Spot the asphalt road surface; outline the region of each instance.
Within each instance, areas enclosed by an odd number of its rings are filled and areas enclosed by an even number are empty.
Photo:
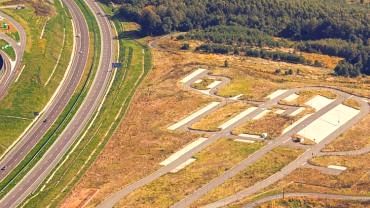
[[[15,207],[21,203],[24,199],[38,187],[62,158],[79,135],[90,119],[101,102],[107,90],[112,72],[111,68],[113,49],[113,37],[109,21],[107,17],[103,15],[96,15],[101,35],[101,57],[98,71],[91,87],[82,105],[74,116],[69,124],[49,150],[30,172],[0,201],[0,207],[8,208]],[[84,21],[81,13],[74,1],[70,0],[62,0],[69,9],[72,14],[77,16],[79,22]],[[92,11],[96,14],[104,14],[95,1],[90,0],[86,0],[86,2]]]
[[[1,78],[0,83],[0,101],[2,100],[11,84],[14,80],[21,67],[21,65],[26,45],[26,33],[23,27],[11,17],[0,11],[0,16],[1,16],[7,19],[17,30],[19,34],[20,38],[20,40],[18,44],[16,41],[5,34],[4,33],[0,33],[0,39],[4,39],[6,41],[12,46],[15,51],[16,55],[16,62],[13,70],[10,65],[9,63],[8,69],[7,67],[8,72],[5,77]],[[3,56],[4,59],[6,59],[6,56]]]
[[[304,197],[306,198],[321,199],[342,200],[354,201],[365,202],[370,202],[370,197],[364,196],[360,196],[340,195],[333,194],[313,193],[287,193],[283,194],[278,194],[270,196],[265,197],[254,202],[248,204],[243,208],[253,208],[270,201],[275,200],[286,198]]]

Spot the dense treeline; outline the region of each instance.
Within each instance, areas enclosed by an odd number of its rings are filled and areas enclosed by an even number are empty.
[[[149,34],[161,34],[173,31],[186,31],[220,25],[239,25],[248,27],[258,29],[271,35],[285,37],[300,40],[310,40],[326,38],[336,38],[348,40],[366,41],[369,37],[370,32],[368,12],[368,8],[361,9],[360,7],[350,6],[342,1],[334,0],[227,0],[112,0],[122,5],[118,15],[139,22],[143,27],[143,31]]]
[[[218,26],[212,27],[202,30],[194,30],[186,34],[184,38],[198,40],[220,44],[235,45],[241,46],[272,47],[277,47],[288,46],[287,41],[281,40],[276,40],[271,36],[256,29],[251,29],[241,26],[227,26],[221,25],[223,26]]]
[[[208,43],[217,43],[215,44],[207,44],[203,46],[202,51],[212,52],[214,53],[225,52],[228,48],[228,53],[233,50],[238,50],[230,46],[234,46],[241,47],[245,46],[252,47],[294,47],[298,50],[313,53],[319,53],[333,56],[337,56],[345,58],[344,62],[339,63],[335,70],[336,74],[353,77],[362,74],[370,75],[370,70],[369,47],[359,43],[355,43],[339,39],[326,39],[311,41],[301,41],[297,43],[289,42],[282,39],[277,39],[258,30],[254,29],[250,29],[240,26],[216,26],[201,30],[195,30],[188,33],[184,36],[178,36],[181,38],[192,39],[204,41]],[[256,57],[265,57],[259,53],[255,54],[256,49],[248,55]],[[280,55],[281,57],[276,58],[270,57],[274,60],[283,60],[293,62]],[[303,60],[296,61],[296,63],[308,63]],[[223,44],[228,46],[222,47],[218,44]]]
[[[214,29],[212,27],[221,25],[236,26],[229,29],[251,28],[242,31],[249,36],[238,35],[234,38],[226,33],[230,31],[225,31],[222,36],[207,37],[214,43],[220,43],[225,40],[227,45],[234,45],[241,41],[250,45],[274,47],[280,45],[279,41],[275,41],[264,34],[299,41],[310,41],[300,46],[301,50],[306,51],[319,52],[331,55],[343,56],[346,60],[339,64],[335,70],[338,75],[355,76],[362,74],[370,74],[369,65],[369,51],[367,47],[370,43],[370,24],[369,7],[346,4],[345,1],[331,0],[100,0],[106,3],[111,1],[122,6],[115,15],[141,24],[143,33],[152,35],[165,34],[174,31],[186,31],[206,29],[208,33],[220,33],[221,27]],[[329,47],[330,43],[314,42],[323,39],[337,39],[346,40],[345,44],[352,44],[359,47],[342,50],[338,45]]]
[[[346,59],[339,63],[335,69],[335,73],[339,75],[355,77],[363,74],[370,75],[370,60],[369,56],[370,52],[370,47],[361,44],[348,42],[342,40],[328,39],[322,39],[324,40],[312,41],[307,41],[300,44],[297,47],[299,50],[308,52],[321,53],[329,55],[342,57]]]

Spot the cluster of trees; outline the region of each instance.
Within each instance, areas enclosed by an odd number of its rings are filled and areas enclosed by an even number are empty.
[[[338,55],[346,59],[338,65],[335,71],[338,75],[353,76],[360,74],[369,74],[369,51],[365,48],[370,45],[370,24],[369,7],[353,4],[347,4],[346,1],[329,0],[225,0],[99,0],[105,3],[113,2],[122,5],[115,16],[137,22],[141,24],[143,33],[151,35],[165,34],[174,31],[186,31],[197,30],[189,34],[193,38],[205,39],[213,43],[226,44],[224,49],[219,47],[213,50],[227,50],[228,46],[238,45],[242,42],[255,46],[268,46],[273,47],[283,43],[276,41],[266,35],[281,37],[306,42],[299,48],[304,51],[320,52],[331,55]],[[354,44],[361,48],[342,49],[330,46],[326,43],[314,41],[323,39],[337,39],[346,41],[345,44]],[[330,50],[339,50],[334,53]],[[225,27],[225,25],[233,27]]]
[[[203,30],[194,30],[186,34],[184,38],[198,40],[220,44],[235,45],[241,46],[272,47],[279,47],[288,45],[287,41],[280,40],[276,40],[271,36],[267,34],[256,29],[251,29],[246,27],[240,26],[228,26],[222,25],[220,26],[211,27]]]
[[[210,43],[207,43],[200,46],[195,49],[202,52],[214,53],[225,54],[231,54],[242,55],[261,58],[278,61],[283,61],[291,63],[304,64],[309,64],[309,62],[302,56],[296,54],[283,52],[281,51],[275,51],[245,47],[234,46],[230,45]]]
[[[343,57],[345,59],[336,66],[335,71],[336,75],[356,77],[362,74],[370,75],[370,60],[369,56],[370,52],[370,47],[359,43],[348,42],[343,40],[333,39],[322,39],[324,40],[312,41],[306,41],[298,44],[297,48],[302,51],[320,53],[335,56]]]

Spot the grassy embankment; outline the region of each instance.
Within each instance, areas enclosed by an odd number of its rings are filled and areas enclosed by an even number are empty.
[[[209,147],[193,157],[197,160],[195,162],[184,169],[174,174],[170,173],[163,176],[149,184],[139,189],[128,196],[120,202],[120,207],[168,207],[190,194],[198,188],[207,183],[214,178],[220,175],[251,154],[263,146],[263,143],[257,143],[251,144],[243,143],[239,143],[229,139],[220,139]]]
[[[22,63],[25,67],[17,82],[12,85],[7,95],[0,103],[0,154],[3,154],[6,149],[16,140],[36,116],[33,112],[40,112],[52,96],[63,77],[66,69],[69,63],[73,42],[72,27],[63,9],[57,6],[58,13],[50,18],[49,22],[45,30],[45,39],[39,39],[43,22],[47,21],[47,17],[40,17],[35,15],[32,6],[23,10],[4,10],[25,28],[27,35],[27,46]],[[62,50],[62,54],[59,63],[52,78],[47,86],[44,85],[47,80],[52,73],[52,70],[57,63],[57,59]],[[63,28],[65,28],[66,32],[64,44],[63,43]]]
[[[87,21],[90,31],[90,52],[88,57],[87,68],[83,73],[82,78],[73,95],[66,107],[56,121],[40,141],[28,154],[22,161],[0,184],[0,195],[6,194],[18,181],[22,179],[27,172],[34,166],[62,132],[77,111],[79,106],[81,105],[91,85],[98,67],[100,51],[100,36],[96,22],[88,11],[81,2],[78,2],[86,16],[88,16]],[[59,11],[64,12],[64,9]]]
[[[116,72],[112,86],[104,102],[100,112],[96,113],[96,118],[90,127],[86,128],[83,135],[76,142],[73,147],[54,171],[53,175],[50,175],[45,184],[45,188],[40,187],[25,203],[25,207],[56,206],[71,190],[96,158],[107,142],[115,130],[126,113],[136,88],[144,78],[151,68],[151,57],[150,52],[147,47],[140,44],[128,36],[124,36],[119,40],[120,48],[119,62],[123,63],[124,67]],[[114,20],[114,24],[119,34],[124,34],[123,29],[124,25]]]

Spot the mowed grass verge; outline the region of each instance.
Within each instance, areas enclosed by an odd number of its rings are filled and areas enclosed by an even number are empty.
[[[199,207],[216,201],[231,195],[246,188],[251,186],[257,182],[265,179],[272,175],[280,170],[292,161],[296,159],[303,151],[298,149],[294,149],[286,147],[277,147],[268,153],[259,160],[237,175],[227,181],[215,189],[211,191],[200,199],[194,203],[193,207]]]
[[[107,142],[126,113],[135,90],[144,78],[151,68],[151,54],[147,47],[142,45],[128,37],[123,37],[120,41],[120,51],[119,62],[123,63],[123,68],[118,70],[115,75],[112,86],[103,104],[100,112],[96,114],[96,118],[89,128],[85,129],[84,133],[75,144],[59,165],[44,183],[24,204],[25,207],[54,207],[58,205],[71,190],[94,161]],[[123,32],[123,25],[117,21],[113,21],[119,34]]]
[[[170,173],[163,176],[153,182],[134,192],[120,202],[119,207],[155,207],[159,208],[169,207],[178,201],[179,201],[214,178],[220,175],[251,154],[263,146],[263,143],[257,143],[249,144],[236,142],[230,139],[220,139],[210,146],[193,157],[197,160],[196,161],[184,169],[176,173]]]
[[[27,37],[27,44],[25,53],[22,62],[25,67],[17,82],[13,83],[7,94],[0,103],[0,155],[4,153],[5,149],[11,145],[21,134],[36,116],[34,113],[41,111],[50,99],[63,77],[69,63],[71,55],[73,42],[73,37],[72,26],[68,16],[57,0],[55,4],[57,12],[54,16],[48,17],[44,17],[36,16],[32,6],[22,10],[16,10],[4,9],[4,11],[10,15],[23,26],[26,31]],[[48,18],[50,18],[44,33],[46,39],[40,39],[41,29]],[[53,69],[58,62],[56,69],[48,85],[44,85],[52,73]],[[56,61],[61,53],[59,62]],[[62,34],[65,28],[66,33]],[[26,118],[20,119],[14,117]]]
[[[48,149],[63,131],[75,114],[82,103],[87,93],[91,86],[99,64],[100,46],[100,36],[97,25],[93,18],[84,5],[85,4],[80,4],[82,10],[87,17],[87,22],[89,26],[90,38],[90,49],[86,69],[82,74],[82,78],[66,107],[56,121],[43,137],[12,172],[10,172],[6,178],[0,182],[0,196],[4,195],[22,179],[42,157]]]

